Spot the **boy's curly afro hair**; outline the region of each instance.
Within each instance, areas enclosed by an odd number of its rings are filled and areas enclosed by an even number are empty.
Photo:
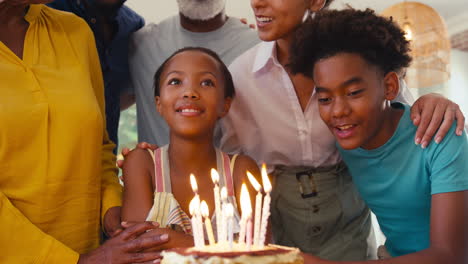
[[[317,13],[316,17],[303,25],[297,30],[291,49],[290,64],[291,69],[294,74],[301,73],[307,76],[312,77],[314,66],[318,61],[335,55],[341,53],[353,53],[362,56],[367,62],[380,68],[384,74],[391,72],[401,73],[411,62],[409,42],[405,39],[403,30],[390,18],[386,18],[376,15],[374,11],[370,9],[363,10],[348,9],[344,10],[328,10]]]

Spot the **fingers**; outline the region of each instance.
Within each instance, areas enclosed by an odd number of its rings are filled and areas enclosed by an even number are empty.
[[[447,107],[448,103],[438,103],[435,108],[432,114],[432,116],[427,116],[428,120],[427,120],[429,124],[423,133],[424,133],[424,135],[421,142],[421,146],[422,148],[426,148],[429,144],[431,140],[441,125],[446,111],[447,111]],[[424,122],[425,123],[422,119],[420,127]],[[423,113],[422,118],[426,118]]]
[[[463,132],[465,124],[465,118],[459,106],[457,105],[456,104],[455,118],[456,116],[457,124],[456,133],[459,137],[460,136],[464,133]]]
[[[111,238],[118,236],[119,234],[123,232],[123,229],[118,229],[116,230],[110,234],[109,234]]]
[[[128,221],[124,221],[126,222],[122,222],[121,224],[124,228],[128,228],[132,226],[136,225],[143,222],[139,221],[141,222]],[[152,224],[156,227],[152,229],[159,228],[159,226],[160,226],[158,222],[152,222]]]
[[[117,166],[121,169],[123,169],[124,164],[124,160],[125,158],[130,152],[131,151],[127,148],[123,148],[121,152],[121,153],[124,158],[124,159],[118,160],[116,162]]]
[[[124,263],[141,263],[143,262],[146,263],[160,263],[160,259],[162,258],[159,252],[151,252],[143,253],[145,252],[142,252],[138,253],[133,253],[126,255],[126,261],[125,259]]]
[[[433,104],[428,104],[423,108],[419,108],[419,119],[416,117],[418,125],[418,128],[416,132],[415,143],[415,144],[419,144],[423,142],[422,140],[425,133],[428,127],[431,122],[432,116],[436,106]],[[412,108],[417,107],[419,106],[413,106],[414,107]]]
[[[125,160],[117,160],[116,162],[118,167],[121,169],[123,169],[124,161]]]
[[[148,144],[148,148],[154,150],[155,150],[159,147],[157,145],[153,144]]]
[[[130,149],[125,147],[125,148],[122,149],[122,152],[121,152],[124,157],[128,155],[130,153]]]
[[[143,251],[147,249],[153,248],[165,243],[169,241],[169,235],[167,234],[158,234],[156,235],[148,236],[135,239],[127,243],[126,242],[125,248],[127,252],[138,252]]]
[[[441,142],[451,128],[455,118],[456,118],[455,113],[453,106],[448,106],[451,108],[446,109],[444,116],[444,118],[442,124],[439,129],[436,136],[435,137],[435,141],[438,145]]]
[[[249,23],[248,22],[246,18],[242,18],[240,19],[241,23],[245,24]]]
[[[161,263],[162,257],[160,259],[156,259],[152,261],[142,262],[142,264],[148,264]]]
[[[147,149],[149,144],[146,142],[141,142],[137,144],[136,147],[136,148]]]
[[[144,233],[150,230],[157,228],[159,224],[155,222],[145,222],[132,225],[126,222],[122,222],[122,227],[126,228],[121,234],[123,240],[129,240],[134,239]]]
[[[417,126],[419,125],[421,118],[420,114],[421,112],[421,104],[419,100],[415,102],[411,108],[411,116],[410,114],[411,120],[412,120],[414,125]],[[418,142],[417,144],[419,144]]]
[[[148,149],[155,150],[159,147],[158,146],[154,144],[150,144],[146,142],[141,142],[137,144],[136,148],[144,149]]]

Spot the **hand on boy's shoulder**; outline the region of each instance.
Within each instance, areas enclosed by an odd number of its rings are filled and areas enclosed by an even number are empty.
[[[450,151],[453,155],[453,151],[462,148],[466,148],[468,145],[468,140],[466,132],[463,129],[459,137],[456,133],[457,128],[458,129],[456,120],[452,124],[445,137],[440,143],[436,144],[432,144],[427,147],[430,152],[438,153],[442,151]]]

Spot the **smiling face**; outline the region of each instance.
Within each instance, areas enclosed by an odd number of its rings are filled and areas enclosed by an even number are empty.
[[[302,22],[303,17],[307,10],[314,12],[319,11],[323,6],[326,0],[251,0],[251,6],[255,15],[259,37],[264,41],[272,41],[280,39],[287,38],[293,34],[296,29]]]
[[[190,50],[184,51],[176,55],[169,60],[162,71],[159,83],[159,96],[156,96],[157,108],[160,113],[169,125],[171,132],[184,137],[196,137],[212,135],[217,120],[226,114],[230,105],[230,98],[225,98],[224,93],[224,89],[225,83],[219,63],[212,57],[202,52]]]
[[[313,74],[319,103],[319,111],[322,118],[334,135],[340,145],[344,149],[354,149],[360,147],[367,149],[374,149],[384,144],[393,135],[391,120],[394,116],[389,103],[397,96],[399,83],[396,73],[391,72],[384,76],[380,69],[368,63],[361,56],[350,53],[341,53],[319,61],[315,65]]]

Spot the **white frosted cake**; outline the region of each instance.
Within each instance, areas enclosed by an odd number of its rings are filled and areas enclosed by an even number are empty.
[[[230,251],[228,244],[218,244],[211,246],[205,246],[201,249],[193,248],[178,248],[164,251],[162,254],[163,258],[161,263],[164,264],[245,264],[249,263],[254,264],[303,264],[304,262],[299,250],[300,249],[274,245],[271,244],[263,247],[254,247],[249,251],[246,250],[246,246],[235,243]]]
[[[265,164],[262,165],[262,173],[263,189],[253,175],[247,172],[249,180],[257,192],[255,203],[256,210],[252,210],[252,205],[249,193],[245,183],[241,186],[240,202],[242,213],[239,224],[239,233],[234,231],[234,221],[239,219],[235,213],[236,200],[229,202],[227,188],[223,186],[220,193],[218,184],[219,176],[216,171],[212,169],[212,180],[215,185],[214,192],[216,226],[220,228],[216,230],[218,241],[214,237],[215,233],[209,217],[209,209],[206,201],[201,201],[198,192],[198,186],[194,175],[190,175],[190,181],[195,195],[189,206],[191,216],[191,228],[195,247],[170,249],[162,252],[162,264],[303,264],[304,260],[299,249],[269,244],[265,245],[270,208],[272,186],[268,177]],[[264,189],[265,197],[261,196]],[[237,237],[234,241],[235,232]],[[207,240],[210,245],[206,245]]]

